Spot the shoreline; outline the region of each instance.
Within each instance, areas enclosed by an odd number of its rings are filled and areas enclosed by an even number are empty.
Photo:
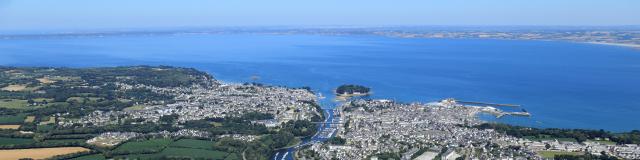
[[[627,47],[636,49],[640,49],[640,44],[634,44],[618,43],[602,42],[579,42],[582,43],[590,44],[601,45],[615,46],[622,47]]]
[[[530,41],[544,41],[559,42],[580,43],[584,44],[605,45],[610,46],[627,47],[635,49],[640,49],[640,44],[618,43],[610,42],[606,42],[584,41],[565,40],[559,39],[537,39],[515,38],[472,38],[462,37],[464,38],[456,37],[407,37],[403,36],[383,35],[378,35],[380,36],[384,36],[388,37],[404,39],[408,38],[435,39],[459,39],[480,40],[486,39],[491,40],[509,40]]]
[[[343,102],[349,100],[350,98],[354,97],[367,96],[372,94],[370,93],[364,93],[354,94],[356,93],[352,94],[340,94],[336,93],[336,95],[334,99],[334,101],[341,102]]]

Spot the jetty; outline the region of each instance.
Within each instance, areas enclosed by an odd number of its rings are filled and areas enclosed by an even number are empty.
[[[521,105],[513,104],[506,104],[490,103],[482,102],[466,101],[462,101],[454,99],[455,102],[459,103],[474,104],[478,105],[493,106],[497,106],[514,107],[521,107]]]
[[[481,108],[481,111],[487,113],[494,115],[496,118],[500,118],[506,115],[516,116],[529,117],[531,116],[531,114],[527,112],[509,112],[503,111],[493,107],[478,107]]]
[[[532,115],[528,112],[509,112],[506,114],[516,116],[521,116],[528,117]]]

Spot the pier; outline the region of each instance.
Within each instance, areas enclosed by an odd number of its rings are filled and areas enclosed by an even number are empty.
[[[531,114],[527,112],[506,112],[493,107],[478,107],[481,108],[480,111],[492,114],[498,118],[500,118],[506,115],[519,116],[527,117],[531,116]]]
[[[521,107],[521,105],[513,104],[504,104],[492,103],[480,102],[468,101],[464,101],[456,100],[454,99],[455,102],[460,103],[473,104],[480,105],[497,106],[514,107]]]

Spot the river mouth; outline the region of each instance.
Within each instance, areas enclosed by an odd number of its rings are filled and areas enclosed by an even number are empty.
[[[323,124],[318,124],[318,130],[315,135],[311,137],[303,138],[301,143],[295,146],[278,150],[277,150],[275,155],[273,155],[272,159],[277,160],[293,160],[295,152],[302,147],[310,145],[314,143],[321,143],[325,141],[329,138],[334,136],[337,131],[334,124],[328,123]],[[335,101],[331,99],[325,97],[320,93],[318,96],[318,102],[321,107],[323,111],[324,117],[325,117],[324,122],[334,122],[334,118],[336,118],[334,114],[335,108],[343,103],[343,101]]]

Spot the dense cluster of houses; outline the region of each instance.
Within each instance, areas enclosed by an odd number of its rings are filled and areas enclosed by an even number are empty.
[[[245,113],[254,112],[265,113],[274,115],[274,119],[278,124],[292,120],[308,120],[315,115],[320,115],[313,104],[316,102],[317,97],[312,93],[304,89],[295,89],[279,87],[270,87],[250,85],[234,84],[223,84],[209,88],[205,88],[197,86],[172,88],[160,88],[152,86],[139,85],[133,86],[124,84],[120,84],[123,91],[135,88],[141,88],[150,89],[158,93],[171,94],[175,96],[174,103],[166,104],[160,103],[140,104],[146,107],[133,110],[113,111],[96,111],[86,116],[79,119],[71,119],[60,123],[65,126],[69,126],[74,124],[93,125],[101,126],[112,124],[118,124],[127,119],[136,119],[144,121],[135,123],[145,123],[150,122],[157,123],[162,116],[177,114],[178,116],[177,123],[210,118],[222,118],[230,116],[240,116]]]

